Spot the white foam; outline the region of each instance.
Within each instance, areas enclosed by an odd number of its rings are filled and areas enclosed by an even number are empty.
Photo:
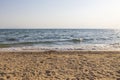
[[[31,46],[17,47],[4,48],[0,48],[0,51],[38,51],[53,50],[61,50],[66,51],[73,50],[88,51],[109,51],[113,50],[111,51],[115,50],[113,51],[118,50],[116,51],[120,50],[120,45],[112,44],[85,44],[87,45],[83,44],[85,45],[68,45],[62,46],[64,45],[60,46],[49,46],[51,47],[43,46]]]

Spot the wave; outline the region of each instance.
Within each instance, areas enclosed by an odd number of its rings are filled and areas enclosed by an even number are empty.
[[[2,47],[6,47],[19,46],[31,46],[35,44],[52,44],[52,42],[50,41],[40,41],[38,42],[19,42],[7,43],[0,43],[0,49]]]
[[[72,39],[69,41],[76,42],[84,42],[93,40],[95,39],[89,38],[90,39],[84,38],[74,38],[76,39]]]
[[[52,44],[54,42],[48,41],[39,41],[37,42],[18,42],[8,44],[10,45],[28,45],[41,44]],[[6,44],[5,43],[5,45],[6,45]]]
[[[9,46],[7,45],[14,46],[24,45],[22,46],[26,45],[30,45],[33,46],[31,45],[41,44],[50,45],[48,44],[52,45],[50,44],[55,45],[59,43],[63,43],[61,44],[67,43],[65,44],[70,43],[74,43],[85,42],[95,40],[92,38],[80,38],[66,39],[60,39],[54,40],[56,39],[50,40],[44,40],[40,41],[42,40],[35,41],[37,40],[31,41],[21,41],[15,38],[7,38],[5,42],[2,42],[0,43],[3,47],[4,45],[7,46],[5,45]],[[7,41],[7,42],[6,43],[6,41]]]
[[[82,42],[94,40],[95,39],[89,38],[90,39],[84,38],[75,38],[71,39],[62,39],[52,40],[48,41],[50,40],[46,41],[42,41],[34,42],[27,42],[28,43],[54,43],[59,42],[57,43],[62,42]],[[26,43],[26,42],[25,42],[25,43]]]
[[[20,41],[18,39],[14,38],[6,38],[6,41]]]

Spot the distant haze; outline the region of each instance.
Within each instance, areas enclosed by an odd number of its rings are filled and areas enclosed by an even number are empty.
[[[120,28],[120,0],[0,0],[0,28]]]

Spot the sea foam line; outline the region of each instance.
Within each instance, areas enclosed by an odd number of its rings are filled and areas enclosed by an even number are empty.
[[[88,51],[105,51],[118,50],[116,51],[120,50],[120,46],[118,46],[113,44],[109,45],[111,44],[107,45],[109,44],[88,44],[86,45],[79,45],[73,46],[69,45],[63,46],[64,45],[60,46],[55,46],[49,47],[45,46],[47,47],[43,46],[45,47],[41,46],[30,46],[16,47],[2,48],[0,48],[0,51],[39,51],[54,50],[66,51],[73,50]]]

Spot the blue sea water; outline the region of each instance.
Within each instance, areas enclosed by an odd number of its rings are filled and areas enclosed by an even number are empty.
[[[70,46],[73,45],[77,45],[81,46],[79,45],[90,44],[114,44],[118,43],[119,45],[120,41],[120,30],[108,29],[0,29],[0,44],[3,45],[20,46],[50,46],[48,47],[53,46],[57,46],[55,45],[61,46],[66,45]]]

